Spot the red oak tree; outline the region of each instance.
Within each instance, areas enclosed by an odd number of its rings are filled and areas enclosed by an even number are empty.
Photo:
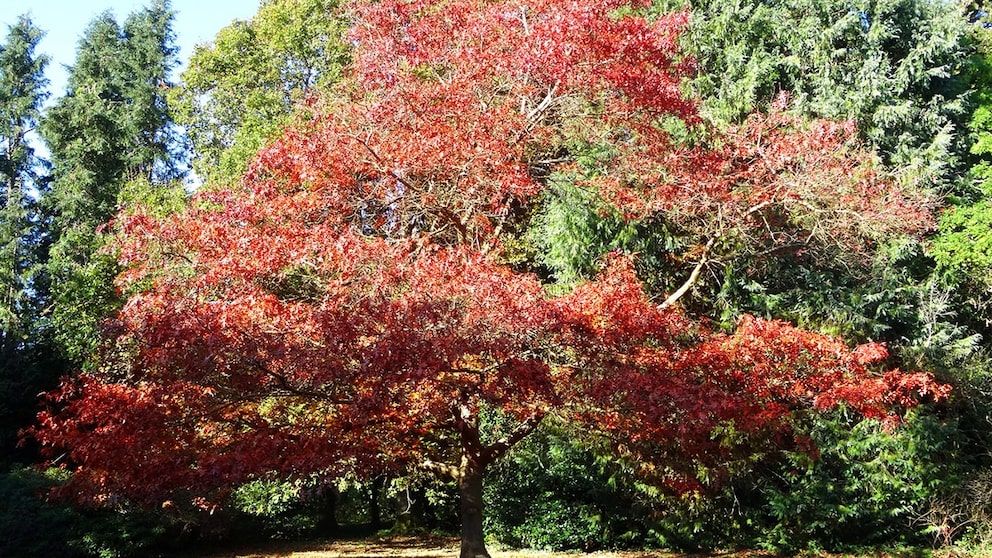
[[[747,318],[732,335],[716,333],[677,310],[675,294],[659,305],[645,294],[628,258],[610,257],[600,277],[563,296],[549,297],[539,278],[502,262],[501,245],[543,191],[550,170],[567,168],[586,145],[609,145],[611,156],[587,185],[629,215],[657,214],[704,239],[699,260],[731,234],[744,246],[830,245],[856,250],[883,235],[918,232],[930,223],[924,199],[883,179],[846,124],[796,122],[781,114],[757,116],[704,146],[679,143],[666,130],[672,118],[694,126],[701,120],[678,86],[692,64],[679,58],[674,44],[687,16],[681,13],[652,19],[640,14],[647,2],[624,0],[383,0],[355,5],[355,65],[335,97],[311,101],[314,115],[260,153],[241,191],[203,191],[182,212],[163,218],[138,208],[119,217],[120,287],[130,298],[109,328],[104,369],[67,380],[32,433],[50,452],[66,452],[75,472],[67,489],[79,500],[102,504],[120,496],[150,504],[182,494],[206,503],[221,488],[273,473],[289,478],[419,466],[456,481],[461,495],[462,557],[486,555],[482,529],[482,485],[485,469],[553,412],[614,436],[618,447],[640,458],[647,476],[688,490],[694,481],[676,465],[697,460],[718,461],[734,448],[716,434],[723,427],[757,435],[782,430],[783,418],[798,407],[828,407],[843,401],[867,415],[881,415],[926,393],[943,394],[927,375],[877,371],[885,349],[873,344],[857,348],[780,323]],[[490,431],[479,423],[483,408],[504,417]]]

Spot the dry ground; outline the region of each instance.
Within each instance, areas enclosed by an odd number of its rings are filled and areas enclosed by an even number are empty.
[[[458,554],[458,540],[454,538],[431,538],[394,537],[390,538],[373,538],[362,540],[331,540],[325,541],[276,544],[209,554],[202,558],[431,558],[455,558]],[[658,551],[645,551],[574,553],[521,550],[503,550],[496,547],[490,547],[493,558],[773,558],[775,554],[755,551],[743,552],[718,552],[703,554],[683,554]],[[805,554],[809,558],[909,558],[927,554],[879,552],[865,555]],[[934,556],[952,558],[954,554],[940,553]]]

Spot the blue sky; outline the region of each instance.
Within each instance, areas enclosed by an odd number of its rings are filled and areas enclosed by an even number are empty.
[[[62,94],[66,79],[66,73],[63,66],[73,64],[77,43],[88,23],[97,15],[106,10],[112,11],[118,21],[122,21],[128,14],[149,4],[144,0],[0,0],[0,43],[6,37],[9,26],[16,22],[19,16],[26,13],[30,15],[35,25],[45,31],[46,35],[39,45],[39,51],[52,57],[46,75],[51,81],[50,89],[53,99]],[[172,0],[172,8],[176,13],[174,28],[180,49],[179,58],[184,65],[195,45],[211,41],[217,31],[236,19],[249,19],[257,10],[259,0]]]

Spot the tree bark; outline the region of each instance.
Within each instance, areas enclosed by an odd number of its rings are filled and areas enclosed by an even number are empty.
[[[482,444],[477,414],[464,398],[453,410],[456,428],[460,435],[462,448],[462,457],[458,467],[448,467],[432,462],[427,463],[433,471],[449,471],[459,485],[461,525],[461,545],[460,558],[490,558],[485,545],[483,526],[483,481],[486,467],[501,457],[515,444],[535,429],[546,414],[542,411],[535,412],[506,436],[488,446]]]
[[[380,496],[386,481],[385,475],[380,475],[371,480],[370,487],[370,497],[369,504],[371,528],[376,531],[382,528],[382,517],[380,503]]]
[[[337,487],[332,485],[323,488],[321,495],[322,504],[321,517],[319,523],[320,530],[326,534],[336,534],[339,527],[336,516],[339,493]]]
[[[485,545],[483,526],[483,481],[484,469],[478,464],[464,458],[460,476],[458,480],[460,499],[461,531],[461,543],[460,558],[490,558]]]

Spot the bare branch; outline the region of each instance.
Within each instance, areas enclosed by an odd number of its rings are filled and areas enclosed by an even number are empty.
[[[709,262],[709,252],[715,243],[716,237],[711,237],[704,248],[700,259],[685,282],[663,302],[657,306],[660,309],[665,309],[675,304],[684,294],[690,290],[698,280],[702,270],[706,263]]]

